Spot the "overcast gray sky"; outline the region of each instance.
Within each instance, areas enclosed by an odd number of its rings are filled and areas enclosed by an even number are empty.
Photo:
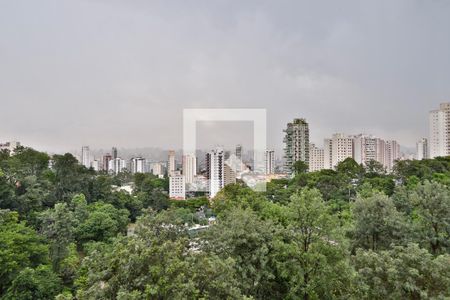
[[[294,117],[304,117],[310,122],[311,140],[322,145],[323,139],[335,132],[357,133],[364,132],[398,140],[402,145],[413,146],[416,140],[428,133],[428,112],[441,102],[450,101],[450,1],[443,0],[331,1],[200,1],[28,0],[0,0],[0,141],[16,139],[41,149],[60,151],[78,148],[85,143],[94,148],[153,146],[178,149],[182,143],[182,108],[266,108],[268,115],[268,142],[270,147],[281,148],[284,125]]]

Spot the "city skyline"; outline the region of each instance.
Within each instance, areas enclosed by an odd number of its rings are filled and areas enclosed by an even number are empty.
[[[0,4],[0,34],[2,38],[0,50],[0,97],[4,111],[0,136],[2,140],[19,140],[38,149],[54,152],[70,151],[89,144],[92,148],[139,147],[181,148],[182,110],[186,108],[266,108],[268,117],[268,148],[282,149],[282,137],[278,136],[287,121],[297,117],[305,118],[311,126],[311,142],[320,145],[323,139],[337,132],[371,134],[398,141],[402,145],[413,149],[418,140],[427,134],[428,112],[449,99],[450,66],[447,57],[450,50],[450,38],[442,29],[450,26],[448,2],[433,2],[424,7],[420,1],[383,1],[362,5],[356,1],[341,3],[324,3],[251,1],[239,5],[210,1],[200,8],[180,1],[167,5],[137,1],[126,2],[106,1],[70,1],[58,2],[45,0],[24,5],[19,1],[5,1]]]

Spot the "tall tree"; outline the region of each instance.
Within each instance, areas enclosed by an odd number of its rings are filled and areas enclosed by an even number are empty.
[[[179,214],[173,211],[163,211],[159,213],[148,211],[138,220],[135,233],[131,237],[115,239],[112,247],[103,248],[102,251],[92,251],[84,261],[78,283],[77,299],[224,299],[239,299],[243,298],[236,287],[237,283],[233,276],[233,259],[222,260],[216,256],[206,256],[196,250],[198,244],[190,242],[188,231],[182,219],[177,217]]]
[[[62,283],[59,277],[53,272],[49,266],[40,265],[36,269],[28,268],[23,269],[13,281],[2,299],[7,300],[14,300],[18,299],[23,300],[44,300],[53,299],[62,289]]]
[[[434,258],[426,249],[419,248],[417,244],[410,244],[404,247],[402,246],[397,246],[390,250],[386,250],[378,252],[370,251],[358,250],[354,259],[354,264],[359,276],[360,283],[359,285],[363,299],[444,299],[450,296],[450,255],[446,254]]]
[[[261,220],[254,211],[249,209],[243,210],[239,208],[234,208],[219,218],[218,223],[205,232],[205,251],[212,254],[217,255],[223,259],[232,258],[236,263],[236,271],[238,282],[238,286],[245,295],[250,295],[257,299],[261,299],[265,297],[275,299],[280,297],[282,287],[277,284],[274,265],[271,261],[273,254],[273,243],[277,228],[272,222]]]
[[[59,273],[61,262],[65,259],[69,253],[68,245],[74,240],[75,222],[74,215],[66,203],[57,203],[54,208],[46,211],[42,213],[41,218],[42,223],[41,228],[41,232],[48,239],[50,247],[50,255],[52,262],[54,271]]]
[[[26,226],[24,222],[19,222],[17,212],[12,212],[8,210],[0,210],[0,298],[20,271],[27,267],[35,267],[41,264],[47,263],[48,259],[48,249],[43,240],[34,230]]]
[[[392,243],[403,243],[406,236],[408,227],[402,215],[397,211],[393,202],[389,197],[379,192],[375,192],[367,197],[358,196],[353,206],[354,222],[353,237],[355,246],[373,250],[386,249]]]
[[[412,200],[417,216],[414,220],[418,228],[421,235],[421,241],[425,241],[427,245],[433,254],[438,254],[444,252],[450,253],[450,188],[439,183],[426,181],[418,186],[417,187],[413,195]]]
[[[353,283],[353,274],[347,260],[347,253],[344,239],[337,229],[338,222],[330,213],[318,190],[305,189],[291,197],[291,201],[288,207],[289,215],[289,224],[283,234],[283,239],[278,242],[277,266],[282,278],[288,285],[287,299],[319,299],[343,297],[350,295],[354,288]]]
[[[119,233],[125,233],[129,221],[128,218],[129,212],[125,209],[116,209],[113,205],[100,202],[89,204],[88,209],[88,215],[86,219],[77,226],[75,234],[78,242],[83,243],[91,241],[106,241],[111,238],[115,237]]]

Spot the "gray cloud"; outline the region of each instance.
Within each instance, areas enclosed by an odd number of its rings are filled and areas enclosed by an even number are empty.
[[[0,1],[0,93],[1,113],[0,140],[16,139],[47,150],[69,150],[88,143],[92,147],[107,148],[113,145],[135,147],[149,146],[182,147],[182,108],[267,108],[269,146],[281,148],[283,126],[294,117],[306,117],[310,123],[312,140],[321,145],[323,138],[337,131],[352,133],[364,132],[397,139],[404,145],[411,146],[419,137],[427,135],[427,112],[450,98],[450,18],[450,2],[409,0],[391,1],[220,1],[61,1],[54,0],[26,1]]]

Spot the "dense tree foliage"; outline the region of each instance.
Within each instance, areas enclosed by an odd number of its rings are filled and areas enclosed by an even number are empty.
[[[40,266],[39,265],[48,263],[48,246],[44,243],[44,239],[37,234],[32,228],[26,226],[25,222],[19,222],[17,213],[6,210],[0,210],[0,295],[6,291],[10,287],[11,283],[23,269],[30,267],[33,268]]]
[[[308,173],[305,164],[299,163],[295,165],[293,178],[274,180],[268,183],[266,192],[256,192],[240,183],[226,186],[212,200],[202,197],[182,201],[168,200],[168,181],[149,174],[124,173],[117,176],[86,169],[70,154],[49,156],[29,148],[20,148],[11,156],[6,152],[0,152],[0,299],[56,299],[61,300],[84,299],[447,299],[450,294],[450,158],[397,162],[393,173],[387,173],[380,164],[373,161],[363,166],[348,158],[335,169]],[[132,193],[121,188],[127,185],[132,185]]]

